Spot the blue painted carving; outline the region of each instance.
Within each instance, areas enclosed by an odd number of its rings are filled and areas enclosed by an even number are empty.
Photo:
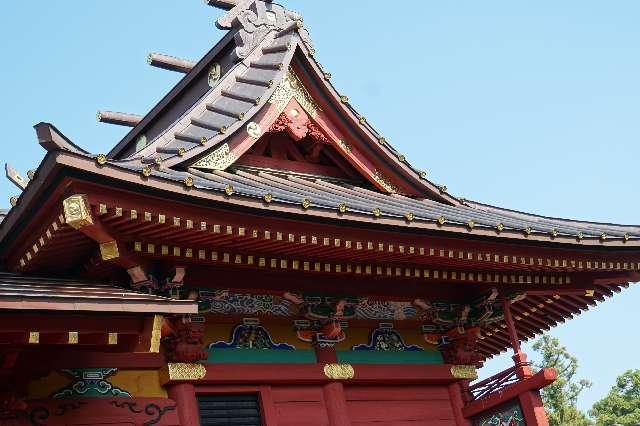
[[[231,348],[242,349],[261,349],[284,350],[295,350],[295,347],[286,343],[274,343],[268,331],[260,325],[256,324],[240,324],[234,328],[230,342],[220,341],[210,344],[208,349],[227,349]]]
[[[357,351],[423,351],[424,349],[417,345],[407,345],[402,338],[398,331],[392,328],[387,328],[381,327],[374,330],[371,334],[368,344],[360,344],[352,347],[352,350]]]
[[[489,414],[481,415],[479,417],[474,423],[475,426],[526,426],[526,424],[519,405],[516,403],[496,410]]]
[[[76,397],[131,397],[130,393],[115,386],[106,379],[117,372],[117,368],[89,368],[87,369],[67,369],[61,370],[66,374],[72,377],[74,380],[70,385],[57,391],[52,394],[53,399]]]

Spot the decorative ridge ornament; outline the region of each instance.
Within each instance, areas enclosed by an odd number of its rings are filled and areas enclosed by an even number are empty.
[[[280,113],[282,113],[291,99],[291,98],[295,98],[305,111],[314,119],[321,109],[313,99],[293,70],[290,67],[286,74],[278,86],[273,93],[268,102],[275,105]]]
[[[302,16],[270,1],[260,0],[206,0],[206,4],[229,11],[217,20],[216,25],[219,29],[224,29],[237,31],[234,37],[237,46],[234,51],[235,59],[240,60],[246,58],[250,53],[271,31],[276,31],[280,35],[292,31],[297,31],[312,56],[315,52],[308,30],[302,29]]]

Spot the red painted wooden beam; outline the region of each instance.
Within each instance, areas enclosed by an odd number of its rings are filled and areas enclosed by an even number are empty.
[[[231,385],[256,384],[263,385],[270,384],[274,385],[297,384],[325,384],[335,381],[325,376],[323,364],[311,364],[287,365],[285,369],[282,364],[206,364],[206,376],[202,379],[193,382],[199,385]],[[352,366],[355,372],[354,379],[340,380],[346,384],[378,384],[383,383],[387,385],[416,384],[449,384],[461,380],[452,375],[451,365],[374,365],[354,364]]]

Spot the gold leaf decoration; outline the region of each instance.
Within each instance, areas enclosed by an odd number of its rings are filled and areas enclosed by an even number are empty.
[[[373,176],[374,180],[379,184],[386,190],[391,193],[397,193],[398,189],[397,185],[393,184],[391,180],[378,169],[376,168]]]
[[[453,365],[450,370],[454,378],[476,380],[478,377],[477,369],[472,365]]]
[[[236,155],[230,151],[229,145],[226,143],[214,150],[193,164],[192,167],[201,169],[212,170],[225,170],[229,166],[234,163],[237,159]]]
[[[290,67],[286,75],[275,90],[268,102],[275,105],[280,113],[284,110],[291,99],[294,98],[312,118],[315,118],[320,108],[313,99],[300,80]]]
[[[355,371],[353,367],[349,364],[326,364],[323,369],[325,376],[331,379],[336,380],[340,380],[353,379],[355,376]]]

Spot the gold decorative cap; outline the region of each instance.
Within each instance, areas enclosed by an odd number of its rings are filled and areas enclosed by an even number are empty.
[[[498,223],[496,226],[496,228],[497,232],[501,232],[503,231],[505,227],[503,223]]]
[[[10,204],[13,208],[14,207],[17,205],[18,201],[18,197],[14,196],[13,196],[11,197],[10,198]]]
[[[407,221],[410,222],[414,220],[414,214],[411,212],[407,212],[404,216]]]
[[[341,102],[346,103],[350,100],[349,99],[348,96],[344,95],[341,95],[340,98]]]
[[[144,166],[141,171],[141,172],[144,177],[148,177],[150,176],[152,171],[150,167],[148,166]]]
[[[225,188],[225,193],[229,196],[230,196],[234,193],[234,189],[232,185],[227,185]]]
[[[581,231],[577,233],[576,237],[578,241],[581,241],[584,237],[583,231],[582,233]]]
[[[438,217],[437,221],[439,225],[444,225],[446,222],[446,220],[445,216],[442,215]]]
[[[209,140],[205,137],[202,137],[200,140],[200,144],[202,145],[206,145],[206,144],[208,141]]]
[[[191,176],[187,176],[186,178],[185,176],[184,183],[187,188],[193,187],[194,183],[193,179]]]
[[[607,234],[603,232],[600,236],[600,240],[604,242],[606,239],[607,241],[608,236]]]
[[[630,235],[627,233],[625,233],[623,237],[623,241],[627,242],[628,241],[630,240]]]
[[[107,162],[107,158],[105,154],[98,154],[96,157],[96,163],[99,165],[105,165]]]
[[[324,75],[324,79],[328,81],[332,78],[332,77],[331,73],[327,72],[325,72]]]
[[[263,197],[263,198],[266,203],[271,203],[272,199],[273,201],[273,197],[272,193],[266,193]]]
[[[381,137],[378,138],[378,140],[379,144],[384,145],[386,142],[386,138],[381,136]]]
[[[301,204],[304,209],[310,208],[311,202],[309,198],[304,198]]]
[[[555,228],[553,228],[550,232],[550,234],[552,238],[556,238],[559,234],[558,230]]]
[[[348,209],[348,207],[346,203],[341,203],[338,205],[338,209],[340,213],[345,213]]]
[[[372,212],[375,217],[380,217],[381,215],[381,209],[377,207],[373,209]]]
[[[473,220],[469,220],[467,223],[467,228],[468,226],[469,230],[473,230],[475,226],[475,221]]]
[[[183,147],[179,147],[181,148],[178,148],[177,154],[180,156],[184,156],[185,152],[186,152],[184,148]]]
[[[533,232],[531,227],[527,226],[526,228],[525,226],[524,232],[526,236],[528,236],[532,234],[532,232]]]

